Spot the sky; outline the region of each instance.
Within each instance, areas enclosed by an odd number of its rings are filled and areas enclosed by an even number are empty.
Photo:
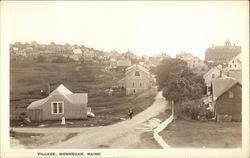
[[[27,2],[23,1],[19,2],[5,1],[2,6],[4,9],[4,17],[8,26],[9,36],[11,44],[18,41],[23,42],[37,41],[42,44],[47,44],[53,41],[59,44],[64,44],[66,43],[83,45],[105,51],[117,50],[118,52],[123,53],[129,49],[138,55],[153,55],[161,53],[166,53],[173,57],[182,51],[187,52],[204,59],[206,48],[216,45],[223,45],[228,38],[234,44],[243,46],[243,51],[248,49],[249,28],[248,5],[248,1],[223,1],[219,2],[215,1],[155,1],[157,2],[150,1],[120,1],[116,2],[110,1],[96,1],[92,2],[86,1],[77,1],[73,2],[67,1],[49,1],[45,2],[31,1]]]

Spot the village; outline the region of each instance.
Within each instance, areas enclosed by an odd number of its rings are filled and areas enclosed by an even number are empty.
[[[152,56],[146,55],[138,56],[131,50],[121,53],[115,50],[108,52],[98,50],[81,45],[59,44],[52,42],[46,45],[32,41],[28,43],[17,42],[10,45],[10,126],[11,146],[18,148],[44,148],[48,147],[61,148],[73,147],[78,148],[135,148],[141,149],[178,147],[207,148],[226,148],[241,147],[242,95],[242,70],[241,47],[227,40],[219,46],[212,45],[204,50],[205,61],[189,52],[181,52],[172,57],[165,53]]]

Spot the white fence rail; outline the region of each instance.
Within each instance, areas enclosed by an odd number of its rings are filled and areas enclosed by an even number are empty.
[[[162,130],[163,130],[173,121],[174,117],[174,112],[173,103],[172,106],[172,113],[170,117],[168,118],[156,128],[154,129],[153,134],[154,138],[158,143],[159,144],[165,149],[170,148],[170,147],[163,139],[159,134]]]

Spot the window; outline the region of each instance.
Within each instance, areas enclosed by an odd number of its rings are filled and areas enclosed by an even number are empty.
[[[136,92],[134,88],[133,92],[135,95]]]
[[[234,95],[232,91],[229,91],[229,98],[234,98]]]
[[[237,65],[235,63],[235,68],[237,68]]]
[[[231,62],[234,63],[234,60]]]
[[[215,74],[212,74],[212,78],[215,78]]]
[[[52,102],[51,105],[52,109],[51,110],[52,112],[50,113],[55,114],[63,114],[64,112],[64,105],[63,101],[54,101],[56,102]]]
[[[231,64],[229,66],[231,69]]]
[[[142,87],[142,83],[140,81],[140,87]]]
[[[135,71],[135,76],[140,76],[140,75],[139,71]]]
[[[133,88],[135,84],[133,81]]]

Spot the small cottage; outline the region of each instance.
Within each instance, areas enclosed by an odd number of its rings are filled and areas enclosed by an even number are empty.
[[[86,93],[73,93],[62,84],[60,86],[56,88],[53,92],[50,93],[48,97],[32,102],[27,108],[28,113],[28,117],[33,121],[35,122],[39,122],[47,120],[61,120],[62,117],[65,117],[65,119],[83,119],[87,117],[87,112],[88,94]]]
[[[217,119],[225,117],[230,117],[234,121],[241,121],[242,115],[242,87],[241,83],[234,79],[229,77],[225,77],[227,78],[218,78],[213,80],[212,83],[212,97],[213,103],[214,113]]]

